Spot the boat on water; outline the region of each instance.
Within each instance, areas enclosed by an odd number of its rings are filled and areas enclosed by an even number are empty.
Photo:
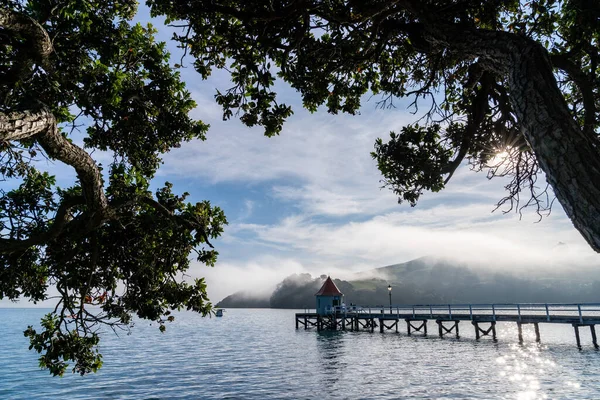
[[[216,317],[222,317],[223,315],[224,310],[222,309],[217,309],[216,312]]]

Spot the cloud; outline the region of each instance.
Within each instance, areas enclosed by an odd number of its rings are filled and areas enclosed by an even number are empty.
[[[254,209],[255,203],[254,201],[246,199],[244,202],[244,209],[241,214],[238,218],[240,220],[244,220],[248,218],[252,215]]]
[[[278,225],[242,225],[237,229],[253,231],[265,244],[275,243],[307,256],[310,254],[336,267],[345,265],[347,269],[357,271],[356,264],[363,266],[368,263],[372,268],[405,261],[425,255],[444,257],[488,268],[513,269],[517,271],[523,268],[548,269],[574,265],[586,266],[597,265],[599,259],[564,217],[547,218],[538,224],[519,220],[517,215],[491,214],[487,205],[446,206],[441,205],[427,209],[394,212],[377,216],[361,222],[351,221],[339,224],[314,221],[299,215],[284,218]],[[556,251],[555,247],[561,241],[569,244],[567,248]]]
[[[166,155],[161,175],[189,177],[213,184],[222,183],[240,183],[246,187],[267,182],[272,188],[272,194],[276,199],[290,203],[307,212],[335,216],[365,213],[373,214],[394,206],[395,198],[390,192],[380,190],[380,176],[370,152],[377,137],[385,135],[391,129],[397,129],[409,120],[405,112],[374,110],[359,116],[335,116],[324,114],[311,115],[302,109],[297,109],[296,114],[287,122],[281,135],[273,138],[263,137],[261,129],[248,129],[235,120],[225,122],[211,119],[211,129],[205,142],[196,141],[188,143]]]

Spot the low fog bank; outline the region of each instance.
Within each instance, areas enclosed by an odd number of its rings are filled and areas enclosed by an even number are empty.
[[[403,263],[351,273],[346,272],[345,276],[330,274],[345,296],[345,301],[363,305],[388,304],[388,286],[392,285],[393,304],[459,303],[505,303],[528,302],[554,303],[567,302],[600,302],[600,266],[590,264],[581,266],[576,264],[558,265],[539,265],[535,263],[505,266],[496,260],[484,264],[465,257],[461,259],[435,256],[419,258]],[[270,294],[262,292],[260,298],[264,307],[281,308],[301,308],[314,306],[314,295],[319,289],[327,275],[313,275],[303,272],[290,275],[279,282]],[[244,292],[239,292],[225,298],[219,305],[223,307],[248,307],[251,302],[245,300],[249,295]]]
[[[554,279],[561,278],[569,280],[582,279],[594,280],[600,278],[600,256],[588,252],[582,253],[576,248],[560,243],[544,254],[536,252],[534,257],[513,258],[512,256],[484,257],[478,257],[468,253],[426,256],[419,259],[426,265],[430,266],[445,263],[465,268],[476,274],[486,275],[491,274],[499,274],[528,279]]]

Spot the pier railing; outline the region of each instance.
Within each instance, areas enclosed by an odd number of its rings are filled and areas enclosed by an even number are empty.
[[[558,319],[573,318],[579,319],[582,323],[588,318],[600,319],[600,303],[494,303],[492,304],[448,304],[402,305],[382,306],[358,306],[336,307],[332,309],[330,313],[344,314],[363,313],[388,315],[393,314],[405,316],[428,318],[446,317],[450,319],[457,317],[461,319],[472,319],[476,316],[489,316],[494,320],[500,316],[508,316],[520,318],[525,318],[529,316],[544,316],[548,323]],[[305,309],[305,312],[310,312],[315,309]]]

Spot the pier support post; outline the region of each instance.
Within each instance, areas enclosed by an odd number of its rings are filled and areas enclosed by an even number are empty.
[[[541,341],[540,336],[539,325],[538,323],[534,323],[534,326],[536,338],[536,342],[540,342]]]
[[[396,332],[398,332],[398,320],[392,320],[391,324],[389,326],[386,324],[386,320],[380,318],[379,320],[380,326],[380,332],[383,333],[385,329],[390,330],[394,328],[395,328]]]
[[[305,315],[304,320],[304,326],[305,330],[308,329],[307,317]]]
[[[517,322],[518,331],[518,335],[519,343],[523,343],[522,327],[522,323],[521,322]]]
[[[577,345],[577,346],[580,350],[582,349],[580,339],[579,331],[579,327],[577,324],[573,324]]]
[[[460,336],[459,335],[459,321],[452,321],[454,320],[447,321],[453,324],[448,328],[444,325],[444,320],[435,320],[438,325],[438,329],[440,338],[443,338],[444,335],[449,334],[450,334],[454,329],[457,340]]]
[[[477,340],[479,340],[481,336],[486,336],[490,334],[491,331],[493,341],[497,342],[496,333],[496,326],[495,328],[496,322],[494,321],[483,321],[486,323],[490,323],[490,327],[486,330],[483,329],[479,327],[479,322],[473,321],[472,322],[472,323],[475,329],[476,339]]]
[[[406,319],[405,320],[407,324],[407,329],[408,335],[411,335],[411,329],[415,331],[415,332],[419,332],[422,330],[424,335],[427,336],[427,320],[425,319],[421,320],[421,319],[416,320]],[[417,326],[412,324],[413,321],[416,321],[421,323],[421,324]]]
[[[299,321],[297,317],[296,318],[295,325],[296,329],[299,329]]]
[[[595,325],[590,325],[590,329],[592,337],[592,341],[595,348],[598,349],[599,347],[597,341],[596,333],[595,329]]]

